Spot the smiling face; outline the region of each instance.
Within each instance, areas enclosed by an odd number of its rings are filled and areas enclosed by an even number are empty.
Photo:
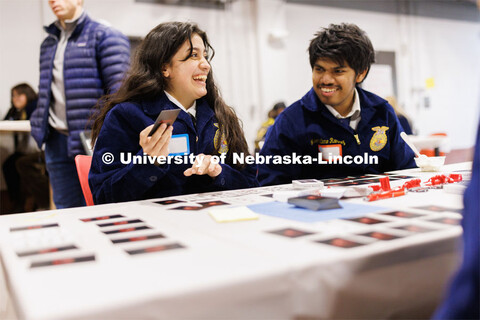
[[[366,70],[356,75],[354,70],[345,62],[341,65],[328,58],[319,58],[313,66],[312,74],[313,88],[321,102],[332,107],[343,116],[349,113],[353,104],[354,92],[356,83],[360,83],[365,77],[368,70]]]
[[[48,2],[53,12],[58,19],[62,21],[74,19],[79,13],[81,10],[82,4],[82,0],[49,0]]]
[[[185,41],[184,43],[172,58],[171,62],[163,67],[162,74],[166,78],[167,86],[166,91],[176,99],[187,109],[192,105],[194,101],[206,95],[207,94],[206,83],[210,69],[210,65],[207,59],[207,53],[202,39],[197,33],[192,36],[192,51],[190,55],[191,47],[189,41]]]

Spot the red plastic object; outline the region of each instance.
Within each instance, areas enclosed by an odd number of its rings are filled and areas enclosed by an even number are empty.
[[[463,178],[461,174],[450,174],[449,177],[450,178],[454,181],[452,182],[459,182],[463,180]]]
[[[421,186],[421,179],[413,179],[404,183],[402,187],[403,188],[409,189],[419,187]]]
[[[82,190],[87,206],[93,206],[94,204],[93,198],[89,187],[88,180],[88,176],[91,166],[92,156],[82,155],[78,155],[75,157],[75,161],[77,172]]]
[[[439,185],[442,184],[458,182],[462,181],[463,178],[461,174],[450,174],[449,176],[443,175],[437,175],[430,178],[426,183],[427,186]]]
[[[391,190],[389,177],[387,176],[383,178],[380,178],[379,180],[381,185],[381,189],[384,191],[388,191]]]
[[[371,194],[366,197],[366,200],[370,201],[374,201],[378,200],[385,199],[402,196],[406,194],[405,191],[405,189],[401,188],[402,189],[397,189],[386,191],[373,193]]]
[[[438,185],[446,183],[446,176],[442,175],[437,175],[432,177],[425,183],[428,185],[435,186],[433,185]]]

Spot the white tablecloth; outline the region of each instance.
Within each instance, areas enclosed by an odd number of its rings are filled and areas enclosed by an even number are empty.
[[[0,303],[0,315],[33,319],[117,319],[122,318],[153,319],[287,319],[307,317],[328,318],[428,318],[440,299],[448,278],[456,267],[458,242],[462,227],[430,221],[442,217],[458,219],[460,214],[452,212],[434,212],[411,208],[430,204],[461,210],[462,196],[429,189],[427,193],[411,193],[403,197],[373,202],[369,204],[386,208],[381,212],[367,216],[388,221],[377,225],[368,225],[339,219],[312,223],[306,223],[263,215],[257,220],[217,224],[207,213],[208,209],[197,211],[167,210],[190,202],[165,205],[155,204],[154,200],[3,216],[0,217],[0,250],[4,272],[0,287],[0,301],[7,295],[13,302],[10,306]],[[267,195],[276,189],[289,189],[289,186],[263,188],[177,197],[172,198],[188,201],[224,200],[233,206],[272,201]],[[109,235],[102,233],[122,226],[98,227],[102,223],[126,219],[142,219],[143,221],[126,227],[147,225],[152,229]],[[29,267],[36,261],[93,255],[96,261],[34,268]],[[60,244],[74,244],[78,249],[21,257],[17,253],[37,248],[47,248]],[[129,256],[126,250],[180,243],[185,248]],[[315,242],[340,237],[360,242],[363,246],[345,249]],[[163,234],[164,238],[113,245],[111,239],[157,234]],[[269,232],[284,228],[294,228],[313,233],[305,237],[288,238]],[[371,231],[385,231],[401,237],[390,241],[382,241],[358,235]],[[418,217],[408,219],[381,215],[390,208],[403,209],[417,213]],[[126,218],[83,223],[80,219],[121,213]],[[433,231],[415,234],[394,229],[409,224],[424,227]],[[21,231],[10,230],[24,226],[42,225],[56,223],[58,227]],[[427,178],[431,173],[421,173],[417,169],[403,172]],[[469,164],[445,167],[449,170],[467,168]],[[366,203],[359,198],[352,203]]]

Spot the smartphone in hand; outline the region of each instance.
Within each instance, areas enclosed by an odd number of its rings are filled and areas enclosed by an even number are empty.
[[[182,109],[173,109],[169,110],[165,110],[161,111],[161,112],[157,118],[152,129],[148,135],[148,136],[152,136],[158,128],[162,123],[166,123],[167,127],[173,124],[181,110]]]

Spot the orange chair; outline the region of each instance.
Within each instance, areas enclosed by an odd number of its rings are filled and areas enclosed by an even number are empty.
[[[88,182],[88,176],[91,166],[92,156],[82,155],[78,155],[75,157],[75,161],[77,172],[82,190],[87,206],[93,206],[94,203],[91,191]]]

